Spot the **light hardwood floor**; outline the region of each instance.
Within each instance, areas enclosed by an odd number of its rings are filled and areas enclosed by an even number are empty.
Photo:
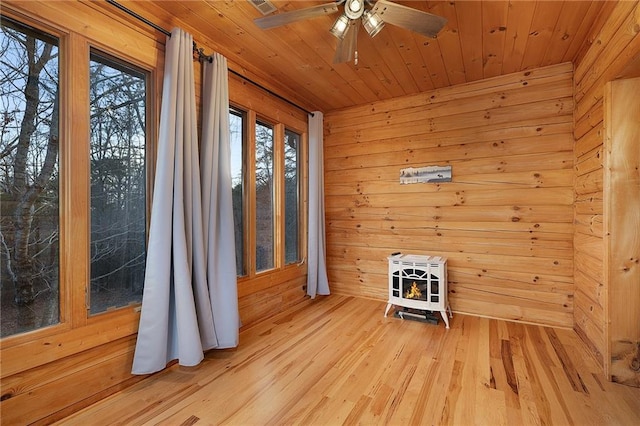
[[[606,382],[574,332],[455,314],[447,331],[441,321],[438,326],[383,316],[385,302],[332,295],[304,303],[242,332],[237,350],[210,351],[201,365],[193,368],[174,366],[65,419],[58,424],[97,425],[141,424],[186,425],[199,424],[270,425],[300,424],[309,425],[358,424],[537,425],[640,425],[640,389]]]

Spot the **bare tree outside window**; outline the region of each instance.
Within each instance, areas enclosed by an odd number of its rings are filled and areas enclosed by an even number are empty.
[[[56,38],[2,17],[0,39],[0,253],[1,338],[59,323],[59,189],[58,184],[59,122],[59,89],[58,42]]]
[[[300,192],[299,183],[299,157],[300,135],[290,130],[285,130],[284,151],[284,168],[285,208],[285,227],[284,231],[285,245],[285,264],[296,263],[300,261],[299,248],[299,196]]]
[[[274,143],[274,130],[272,126],[257,121],[255,133],[255,174],[256,196],[256,271],[262,271],[274,268],[274,197],[273,174],[274,162],[273,153]]]
[[[91,173],[91,280],[90,313],[94,314],[110,309],[141,302],[144,279],[146,252],[146,182],[145,169],[146,121],[146,75],[133,67],[93,51],[90,63],[90,97],[91,119],[90,155]]]

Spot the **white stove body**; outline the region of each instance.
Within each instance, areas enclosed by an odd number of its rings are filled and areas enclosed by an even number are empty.
[[[447,279],[446,258],[430,256],[397,254],[388,257],[389,265],[389,298],[384,315],[386,316],[392,305],[414,309],[440,312],[448,330],[449,326],[447,311],[452,316],[447,296]]]

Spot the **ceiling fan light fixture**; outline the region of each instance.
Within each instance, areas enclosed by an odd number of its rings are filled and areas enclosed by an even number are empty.
[[[353,19],[357,19],[361,17],[364,11],[365,1],[363,0],[346,0],[344,7],[344,12],[348,18]]]
[[[346,14],[342,14],[341,16],[337,18],[329,32],[342,41],[344,38],[349,25],[349,19]]]
[[[364,11],[362,18],[363,25],[370,37],[374,37],[376,35],[381,31],[384,26],[384,22],[376,12]]]

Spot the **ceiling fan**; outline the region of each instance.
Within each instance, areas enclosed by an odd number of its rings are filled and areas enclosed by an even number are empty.
[[[386,23],[398,26],[433,38],[437,35],[447,22],[445,18],[385,0],[378,0],[374,2],[370,0],[337,0],[332,2],[292,11],[263,17],[255,19],[254,23],[262,29],[268,29],[292,23],[297,21],[335,13],[339,11],[339,6],[343,4],[343,12],[336,20],[329,32],[339,39],[333,62],[338,63],[349,62],[352,58],[357,66],[357,50],[358,20],[360,20],[370,37],[377,35]]]

